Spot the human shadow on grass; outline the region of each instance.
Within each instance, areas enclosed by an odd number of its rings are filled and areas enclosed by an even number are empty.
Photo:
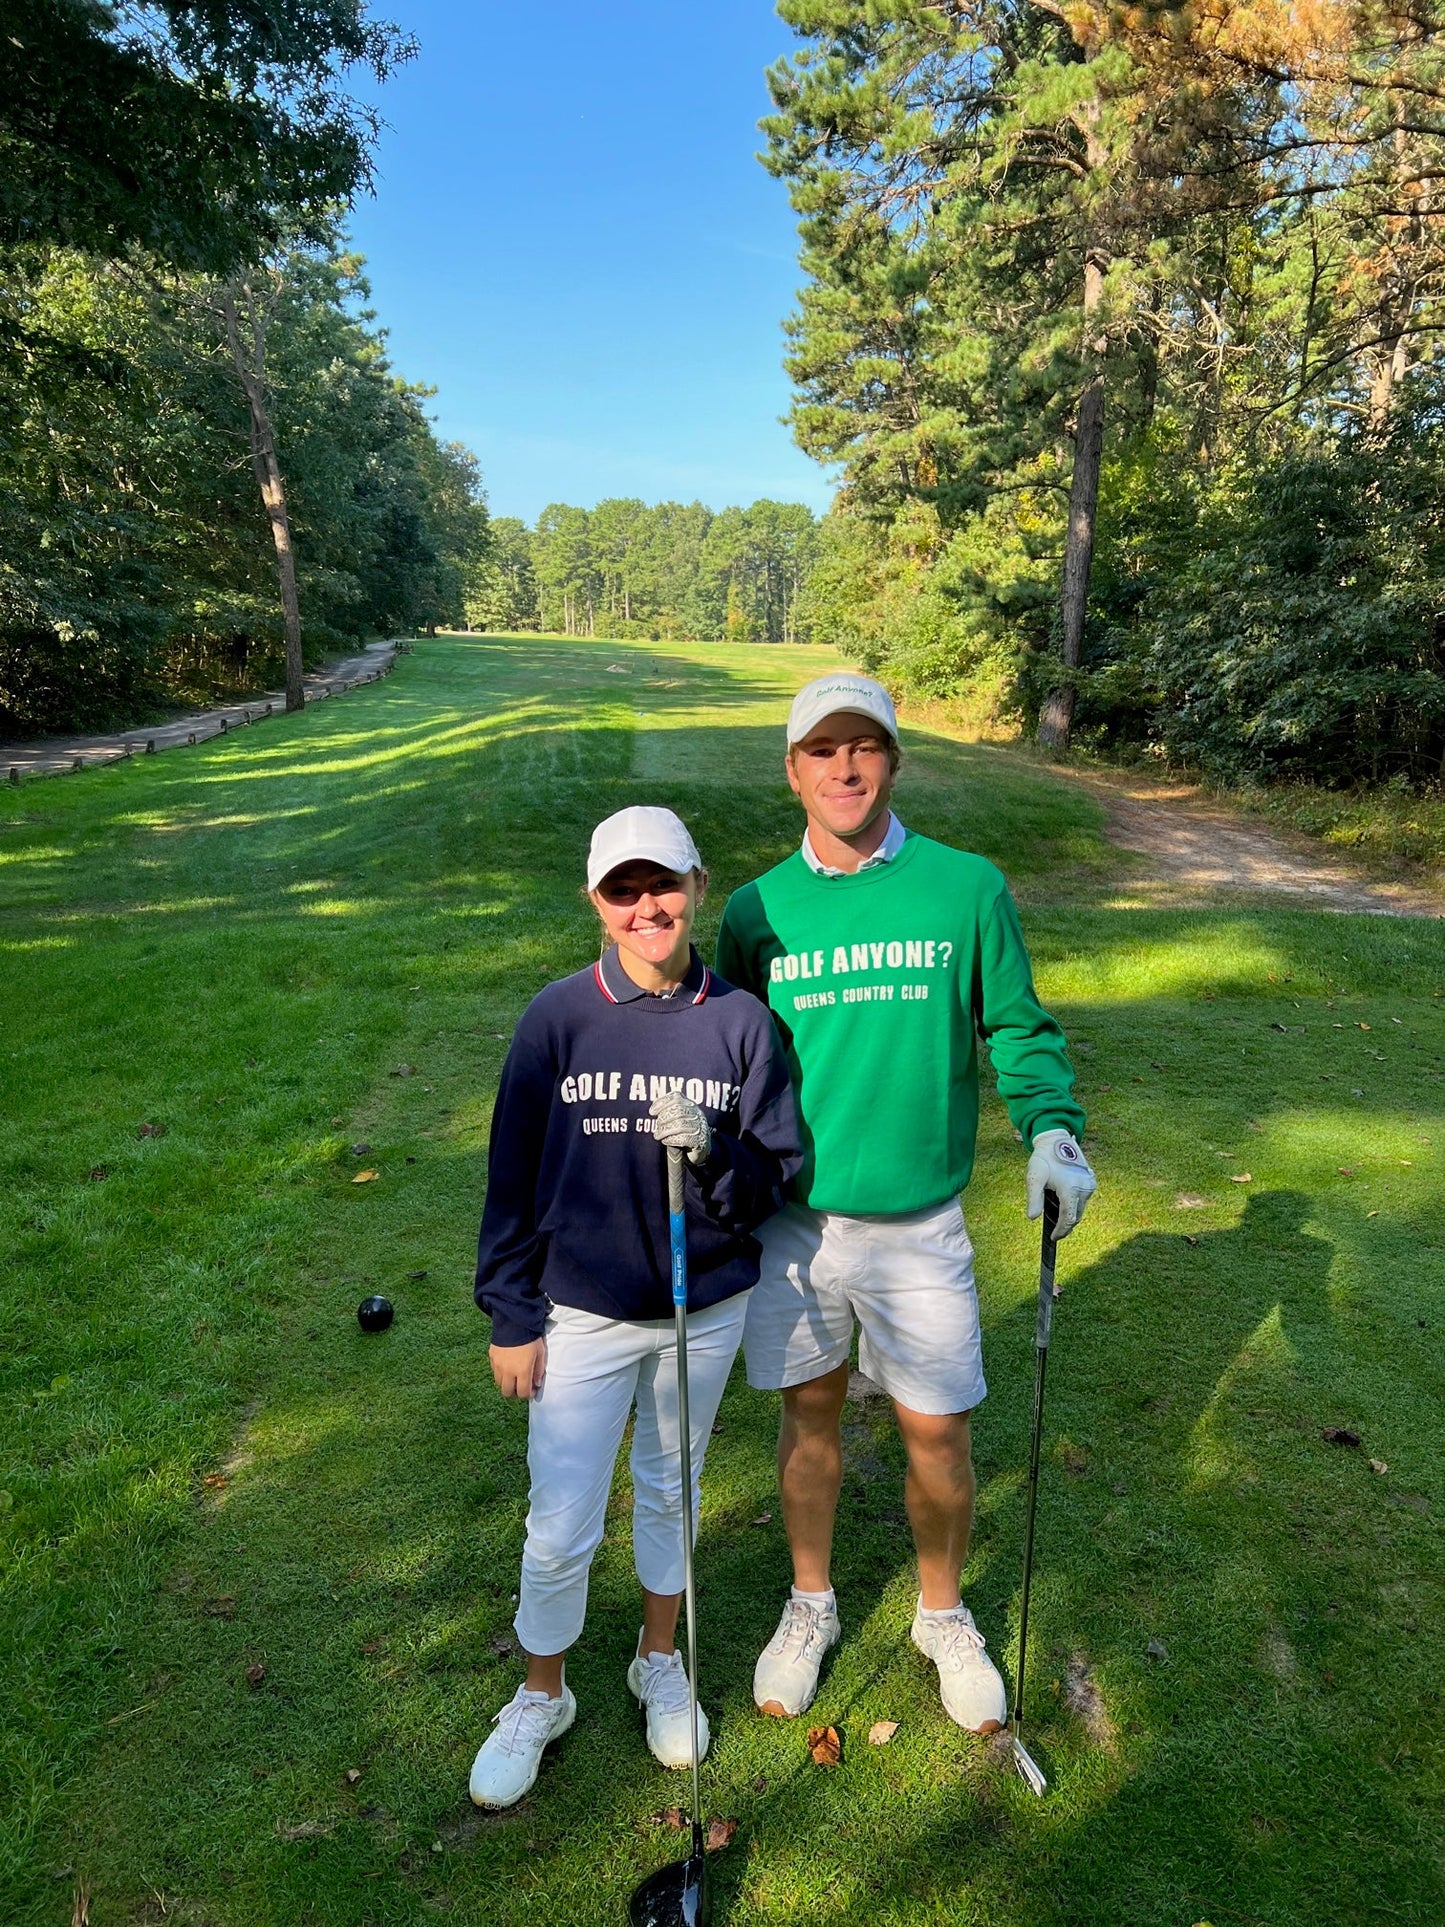
[[[840,1528],[834,1574],[845,1622],[869,1619],[887,1543],[898,1575],[887,1638],[868,1620],[865,1668],[850,1663],[847,1636],[808,1719],[839,1724],[856,1758],[869,1712],[888,1709],[932,1732],[937,1776],[928,1794],[873,1818],[869,1843],[832,1778],[801,1765],[743,1813],[751,1858],[718,1867],[718,1886],[746,1912],[756,1874],[800,1837],[815,1839],[833,1874],[808,1909],[811,1921],[902,1920],[923,1904],[957,1906],[956,1919],[1165,1922],[1217,1912],[1270,1921],[1370,1919],[1383,1899],[1418,1905],[1434,1878],[1418,1798],[1372,1769],[1375,1750],[1413,1694],[1425,1691],[1422,1657],[1389,1706],[1378,1673],[1341,1633],[1351,1612],[1368,1612],[1375,1575],[1371,1545],[1332,1560],[1321,1598],[1320,1552],[1372,1498],[1369,1472],[1320,1433],[1349,1390],[1353,1362],[1328,1298],[1332,1246],[1305,1227],[1311,1203],[1299,1192],[1251,1196],[1236,1227],[1198,1235],[1141,1234],[1069,1280],[1056,1316],[1039,1517],[1028,1692],[1031,1739],[1054,1783],[1044,1803],[1032,1801],[998,1751],[939,1731],[930,1695],[900,1669],[912,1592],[907,1531],[894,1515],[902,1460],[880,1424],[882,1506]],[[965,1593],[1012,1685],[1034,1318],[1031,1301],[993,1328],[986,1346],[994,1391],[977,1427],[984,1518]],[[746,1609],[753,1645],[768,1636],[783,1570]],[[704,1584],[731,1565],[735,1592],[745,1575],[738,1548],[713,1544],[704,1557]]]

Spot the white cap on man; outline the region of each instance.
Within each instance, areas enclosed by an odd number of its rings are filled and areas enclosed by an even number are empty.
[[[898,726],[894,705],[886,690],[876,680],[851,672],[838,672],[820,677],[805,685],[794,698],[788,718],[788,748],[802,741],[814,727],[828,716],[841,711],[859,713],[876,722],[894,742],[898,742]]]
[[[633,861],[651,861],[681,876],[704,866],[691,836],[681,819],[669,809],[651,806],[631,806],[602,821],[593,831],[587,865],[587,889],[594,890],[610,872]]]

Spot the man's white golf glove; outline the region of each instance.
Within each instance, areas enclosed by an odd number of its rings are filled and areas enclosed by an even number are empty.
[[[653,1099],[650,1106],[650,1114],[655,1121],[654,1136],[663,1145],[685,1150],[690,1162],[698,1166],[706,1159],[711,1145],[711,1133],[706,1117],[698,1105],[681,1093],[675,1091],[661,1094]]]
[[[1056,1240],[1066,1237],[1079,1222],[1089,1199],[1097,1189],[1097,1180],[1081,1147],[1069,1131],[1056,1128],[1038,1133],[1034,1140],[1026,1175],[1029,1220],[1038,1219],[1043,1213],[1046,1190],[1053,1190],[1058,1202],[1058,1218],[1054,1235]]]

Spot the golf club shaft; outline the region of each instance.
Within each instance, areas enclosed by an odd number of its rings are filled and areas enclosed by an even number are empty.
[[[701,1849],[701,1821],[698,1710],[696,1614],[690,1418],[687,1355],[687,1268],[682,1151],[675,1147],[667,1148],[673,1298],[675,1318],[682,1509],[692,1783],[692,1821],[695,1852]]]
[[[1041,1443],[1045,1377],[1052,1321],[1056,1251],[1054,1230],[1057,1220],[1057,1201],[1051,1191],[1045,1192],[1036,1323],[1036,1366],[1020,1617],[1019,1648],[1012,1724],[1015,1740],[1019,1739],[1022,1717],[1028,1619]]]

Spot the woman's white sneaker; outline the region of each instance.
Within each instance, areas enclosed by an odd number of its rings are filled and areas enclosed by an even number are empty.
[[[820,1607],[810,1601],[791,1596],[784,1608],[777,1630],[756,1663],[753,1691],[755,1703],[761,1711],[777,1717],[793,1717],[804,1711],[815,1697],[822,1660],[841,1636],[841,1624],[835,1607]]]
[[[670,1654],[637,1654],[627,1673],[628,1687],[646,1712],[646,1739],[653,1756],[667,1768],[682,1768],[691,1764],[691,1729],[688,1680],[681,1653],[675,1651]],[[698,1734],[699,1760],[706,1756],[711,1736],[704,1711],[698,1706]]]
[[[949,1716],[961,1727],[980,1734],[999,1731],[1007,1721],[1007,1699],[1003,1680],[986,1653],[984,1637],[978,1633],[970,1612],[961,1605],[948,1613],[924,1614],[920,1603],[910,1633],[915,1645],[938,1669],[942,1703]]]
[[[530,1691],[523,1685],[495,1718],[494,1731],[476,1754],[468,1786],[472,1802],[482,1808],[507,1808],[519,1801],[534,1785],[545,1746],[570,1728],[576,1717],[576,1699],[564,1682],[560,1698],[554,1700],[544,1692]]]

